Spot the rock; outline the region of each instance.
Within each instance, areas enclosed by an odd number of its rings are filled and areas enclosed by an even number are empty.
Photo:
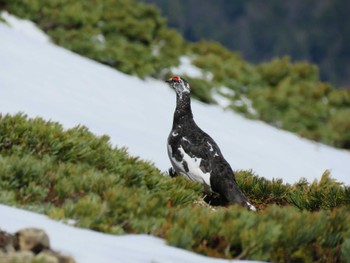
[[[49,238],[48,236],[43,230],[35,228],[26,228],[16,232],[15,235],[16,240],[15,241],[15,248],[16,250],[25,251],[31,251],[37,254],[44,250],[45,249],[49,249],[50,245],[49,242]]]
[[[58,258],[52,253],[50,253],[49,251],[45,251],[40,253],[34,258],[40,262],[51,263],[58,263],[60,262]]]
[[[32,262],[34,258],[34,253],[30,251],[22,251],[20,252],[13,252],[0,254],[0,262],[3,263],[10,263],[14,262],[27,263],[32,263]]]
[[[62,263],[76,263],[76,262],[73,258],[68,256],[58,255],[59,262]]]
[[[76,263],[76,261],[72,258],[68,256],[61,255],[60,253],[51,250],[47,250],[42,252],[37,255],[36,259],[40,259],[42,261],[46,263]],[[56,260],[58,261],[55,261]]]
[[[14,246],[14,240],[13,236],[5,232],[0,230],[0,251],[7,252],[13,252],[15,251]]]
[[[40,262],[41,263],[76,263],[76,261],[71,257],[63,255],[51,249],[48,235],[43,230],[35,228],[26,228],[18,231],[13,235],[6,232],[0,230],[0,263],[11,263],[15,262],[26,263]]]

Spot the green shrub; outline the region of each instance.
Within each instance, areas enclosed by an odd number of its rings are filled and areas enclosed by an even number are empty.
[[[345,262],[350,262],[350,239],[348,238],[343,242],[342,249],[342,258],[344,261]]]
[[[180,177],[172,178],[161,173],[151,164],[128,155],[125,149],[112,148],[107,136],[96,137],[83,126],[65,130],[59,123],[47,122],[39,118],[31,119],[22,114],[0,116],[0,202],[29,209],[78,226],[115,234],[134,233],[146,233],[165,238],[169,244],[194,251],[206,255],[228,258],[260,260],[278,262],[306,262],[334,260],[338,262],[346,262],[349,248],[350,218],[349,219],[350,189],[330,178],[329,172],[325,172],[320,181],[315,181],[311,184],[302,179],[294,185],[285,184],[277,179],[270,181],[255,175],[250,171],[236,171],[236,178],[239,185],[259,211],[255,213],[238,206],[220,207],[213,207],[203,204],[201,193],[203,189],[201,185]]]

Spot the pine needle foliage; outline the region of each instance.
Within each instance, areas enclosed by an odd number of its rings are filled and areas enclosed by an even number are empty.
[[[249,198],[260,210],[255,213],[238,206],[225,207],[202,205],[202,186],[181,177],[171,178],[162,173],[150,163],[128,155],[127,150],[112,147],[107,136],[95,136],[86,127],[80,126],[66,130],[58,123],[37,118],[31,119],[23,114],[15,115],[0,115],[0,202],[44,213],[55,219],[72,222],[77,226],[114,234],[135,233],[146,233],[165,238],[169,244],[214,257],[263,260],[277,262],[347,262],[350,251],[350,218],[349,207],[350,189],[332,179],[327,170],[320,180],[309,183],[302,179],[294,185],[285,184],[280,180],[268,180],[255,175],[250,171],[236,171],[236,177],[239,185]]]

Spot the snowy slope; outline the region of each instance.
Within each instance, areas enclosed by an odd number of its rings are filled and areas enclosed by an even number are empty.
[[[175,105],[175,94],[162,82],[151,79],[145,81],[129,76],[63,49],[52,44],[32,26],[12,18],[10,22],[14,28],[1,24],[0,33],[0,113],[15,113],[21,111],[33,117],[39,116],[61,122],[66,128],[81,124],[85,125],[98,134],[108,134],[115,145],[128,147],[131,153],[153,162],[163,171],[170,166],[166,152],[166,139],[172,124],[172,116]],[[193,101],[194,116],[198,124],[216,140],[233,169],[251,169],[261,176],[268,178],[282,178],[286,182],[292,183],[304,177],[310,181],[321,176],[326,169],[330,169],[334,178],[346,183],[350,184],[350,153],[302,139],[291,133],[279,130],[258,121],[251,121],[231,112],[225,112],[217,106],[209,106]]]
[[[172,123],[172,115],[175,104],[175,95],[164,83],[151,79],[144,81],[124,74],[51,44],[46,36],[40,32],[30,23],[5,15],[12,28],[0,22],[0,113],[16,113],[21,111],[32,117],[39,116],[61,122],[67,128],[80,124],[87,125],[94,133],[110,135],[113,143],[119,146],[128,146],[131,153],[152,161],[164,171],[169,165],[166,152],[165,142]],[[310,180],[320,177],[325,169],[331,169],[334,178],[349,184],[350,180],[350,153],[298,138],[293,134],[275,129],[261,122],[247,120],[231,112],[225,112],[218,107],[206,105],[193,101],[193,110],[198,124],[216,139],[226,157],[235,169],[253,169],[258,175],[270,178],[277,177],[289,182],[295,182],[302,176]],[[74,257],[81,263],[95,262],[228,262],[203,257],[183,250],[166,246],[163,240],[145,235],[112,236],[71,227],[33,213],[0,205],[0,228],[13,232],[22,227],[36,226],[46,229],[51,239],[53,249],[59,250]]]
[[[167,246],[162,239],[146,235],[128,235],[120,236],[104,234],[89,230],[72,227],[50,219],[45,216],[26,211],[19,209],[6,206],[0,204],[0,228],[13,233],[24,227],[37,227],[45,230],[50,239],[50,246],[55,250],[62,252],[63,254],[73,256],[77,262],[82,263],[165,263],[205,263],[244,262],[248,261],[232,261],[220,259],[216,259],[203,256],[178,248]],[[249,261],[250,263],[254,263],[254,261]]]

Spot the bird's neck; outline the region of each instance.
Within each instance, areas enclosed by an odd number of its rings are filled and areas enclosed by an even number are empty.
[[[182,96],[177,95],[176,100],[176,108],[174,114],[174,125],[177,125],[190,122],[193,122],[193,116],[191,108],[191,104],[190,95],[189,93],[183,93]]]

